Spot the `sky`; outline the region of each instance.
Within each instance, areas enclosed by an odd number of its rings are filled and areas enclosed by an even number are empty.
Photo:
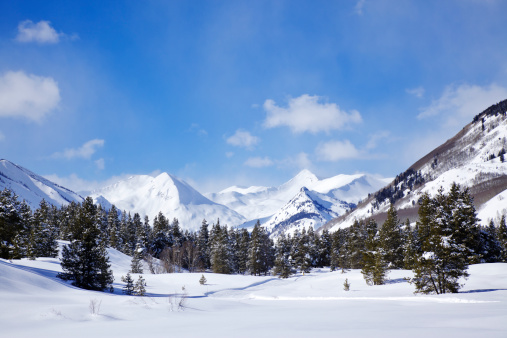
[[[395,1],[382,0],[336,1],[134,1],[107,2],[93,1],[0,1],[0,156],[76,191],[91,190],[134,174],[170,173],[187,181],[201,192],[215,192],[233,185],[279,185],[305,168],[322,178],[343,174],[366,173],[392,178],[471,122],[473,117],[489,106],[507,98],[507,29],[505,25],[506,0]]]

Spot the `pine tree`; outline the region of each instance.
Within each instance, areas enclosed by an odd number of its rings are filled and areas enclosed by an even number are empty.
[[[507,230],[506,219],[505,215],[502,215],[499,226],[497,230],[497,237],[500,247],[501,251],[500,256],[500,261],[503,262],[507,262]]]
[[[435,293],[440,294],[449,292],[453,293],[457,292],[461,286],[457,280],[468,277],[467,269],[470,261],[476,254],[470,245],[474,245],[472,237],[477,219],[471,197],[466,188],[462,190],[457,184],[453,184],[448,195],[443,194],[443,189],[440,189],[438,195],[434,198],[430,198],[426,195],[421,199],[419,213],[421,245],[421,253],[418,255],[414,270],[414,277],[412,281],[416,287],[416,292],[423,293]]]
[[[211,266],[212,270],[216,273],[227,274],[231,274],[231,249],[229,245],[228,231],[226,226],[221,227],[218,219],[217,223],[213,226],[210,238],[210,244]]]
[[[74,230],[72,237],[71,243],[63,248],[62,253],[61,267],[63,271],[59,277],[66,280],[72,280],[74,285],[81,288],[92,290],[102,290],[112,287],[113,277],[104,243],[100,239],[100,232],[95,221],[95,217],[96,207],[89,196],[84,201],[79,209],[78,213],[71,226]]]
[[[147,285],[142,275],[139,275],[138,279],[134,285],[133,294],[137,296],[145,296],[146,294],[146,287]]]
[[[138,243],[135,250],[134,251],[133,256],[131,262],[131,271],[132,273],[136,273],[143,274],[142,261],[144,254],[144,248],[140,245],[142,244]]]
[[[118,249],[120,248],[121,238],[120,240],[119,225],[120,223],[118,217],[118,211],[114,204],[112,205],[110,209],[107,217],[109,246],[113,248]]]
[[[206,220],[204,219],[200,228],[197,238],[197,248],[199,252],[199,259],[201,263],[204,270],[211,267],[209,251],[209,237],[208,224]]]
[[[15,238],[21,225],[22,227],[29,227],[25,224],[20,225],[21,219],[19,212],[20,206],[17,195],[8,189],[6,188],[0,192],[0,258],[8,259],[12,256],[13,244]],[[21,253],[25,249],[21,247],[18,251]]]
[[[350,283],[349,283],[347,278],[346,278],[343,285],[344,286],[344,290],[347,291],[351,290],[350,289]]]
[[[386,254],[380,244],[379,231],[378,233],[376,223],[373,221],[368,223],[367,228],[367,232],[368,236],[365,245],[365,251],[362,258],[363,264],[362,273],[365,280],[368,285],[384,285],[389,271],[388,268],[388,263],[386,259]]]
[[[122,276],[121,279],[125,284],[125,285],[122,290],[123,293],[127,295],[132,295],[134,292],[134,280],[133,280],[131,275],[129,271],[126,276]]]
[[[248,252],[248,269],[251,274],[256,275],[266,274],[273,265],[274,261],[274,254],[272,248],[272,243],[264,227],[260,226],[260,221],[258,220],[253,228],[250,239],[250,244]]]
[[[302,274],[310,272],[312,265],[311,253],[310,248],[309,237],[304,227],[301,233],[296,232],[294,238],[294,243],[292,256],[294,259],[294,264],[296,268],[300,270]]]
[[[318,242],[318,255],[317,266],[319,267],[330,266],[331,264],[331,256],[332,242],[332,238],[327,229],[326,229],[322,231],[322,233]]]
[[[402,268],[404,264],[403,259],[403,242],[401,226],[395,209],[392,203],[387,213],[387,218],[386,220],[380,229],[379,234],[379,246],[385,253],[385,258],[392,269],[398,269]]]
[[[201,278],[199,280],[200,285],[205,285],[207,281],[204,275],[202,274]]]
[[[275,249],[276,255],[274,269],[274,273],[280,277],[278,278],[288,278],[292,273],[292,266],[291,247],[290,238],[288,239],[283,232],[277,239],[277,243]]]

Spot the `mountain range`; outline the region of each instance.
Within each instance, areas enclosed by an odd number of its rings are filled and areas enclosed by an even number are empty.
[[[149,216],[151,220],[160,212],[170,219],[177,218],[184,229],[197,230],[205,218],[210,224],[219,221],[230,226],[251,228],[258,219],[273,236],[282,233],[292,233],[297,229],[308,228],[333,230],[350,226],[357,219],[374,218],[381,224],[391,203],[396,206],[400,218],[414,222],[417,218],[418,201],[422,194],[435,195],[441,189],[448,189],[453,181],[467,188],[474,197],[479,218],[484,225],[507,214],[507,163],[505,159],[507,144],[507,100],[492,106],[479,114],[456,135],[432,151],[394,178],[383,178],[365,174],[339,175],[324,179],[320,179],[308,170],[301,171],[295,177],[279,186],[273,187],[256,186],[246,187],[233,186],[216,193],[203,195],[184,181],[168,173],[162,173],[155,177],[147,175],[137,175],[91,192],[89,196],[108,210],[113,203],[118,209]],[[81,202],[84,197],[7,160],[0,160],[0,189],[9,188],[33,208],[37,207],[43,198],[50,203],[59,206],[72,202]]]

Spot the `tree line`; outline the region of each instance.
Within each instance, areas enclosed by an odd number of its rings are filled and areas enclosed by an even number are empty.
[[[297,230],[292,234],[281,234],[274,241],[258,221],[252,231],[221,225],[219,219],[210,226],[204,219],[198,231],[183,231],[177,219],[170,220],[160,212],[150,225],[149,218],[118,211],[114,205],[108,210],[94,204],[90,197],[80,203],[73,202],[58,209],[43,200],[33,213],[25,201],[18,201],[17,195],[6,189],[0,193],[0,254],[2,258],[17,258],[56,257],[58,253],[58,239],[71,241],[62,250],[62,278],[72,280],[75,285],[88,289],[103,290],[111,287],[112,279],[106,248],[112,247],[132,257],[132,273],[142,273],[142,261],[146,261],[151,273],[168,273],[182,271],[212,271],[216,273],[264,275],[272,273],[286,279],[296,272],[307,273],[313,268],[329,266],[334,270],[361,269],[367,284],[374,285],[384,284],[390,269],[409,269],[415,271],[413,280],[417,292],[430,293],[456,292],[460,289],[459,279],[467,276],[468,264],[485,262],[507,262],[507,229],[504,215],[499,224],[492,223],[487,227],[479,226],[472,198],[467,189],[454,184],[447,195],[441,189],[436,196],[423,195],[419,202],[419,219],[414,226],[399,219],[395,208],[391,205],[385,222],[380,227],[374,220],[356,220],[352,226],[331,233],[326,230],[317,235],[312,228]]]

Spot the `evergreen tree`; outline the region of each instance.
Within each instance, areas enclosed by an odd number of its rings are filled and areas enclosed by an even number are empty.
[[[122,276],[121,279],[125,284],[125,285],[122,290],[123,293],[127,295],[132,295],[134,292],[134,280],[133,280],[131,275],[129,271],[126,276]]]
[[[302,274],[310,272],[312,265],[309,237],[304,227],[301,233],[296,232],[294,236],[294,243],[292,255],[294,259],[294,264],[296,268],[300,270]]]
[[[225,274],[229,274],[232,272],[231,265],[231,249],[229,245],[228,231],[226,226],[222,227],[220,224],[219,219],[216,224],[212,227],[210,242],[211,266],[213,272],[218,273]]]
[[[380,243],[380,238],[376,223],[372,221],[367,224],[367,234],[368,236],[365,245],[365,251],[362,258],[363,267],[361,272],[365,280],[368,285],[384,285],[387,278],[388,271],[388,263],[386,259],[386,254]]]
[[[453,293],[458,292],[460,286],[457,280],[468,277],[467,271],[469,262],[476,254],[470,246],[473,242],[469,237],[474,233],[474,229],[477,219],[471,197],[466,188],[461,190],[457,184],[453,184],[448,195],[443,194],[443,189],[440,189],[438,195],[434,198],[425,197],[421,199],[419,212],[420,233],[422,233],[421,252],[418,256],[414,270],[415,276],[412,281],[416,287],[416,292],[423,293],[435,293],[440,294],[449,292]]]
[[[109,246],[119,250],[121,241],[120,236],[120,224],[118,216],[118,211],[114,204],[112,205],[109,211],[107,218],[107,227],[109,243]]]
[[[403,257],[403,242],[401,226],[395,209],[392,203],[387,213],[387,218],[386,220],[380,229],[379,234],[379,246],[385,254],[385,258],[392,269],[399,269],[404,266]]]
[[[238,246],[236,256],[237,254],[238,269],[238,273],[243,274],[247,272],[248,268],[248,256],[250,241],[250,235],[247,229],[244,228],[239,231],[239,237],[237,242]]]
[[[202,274],[201,278],[199,280],[200,285],[205,285],[207,281],[204,275]]]
[[[72,226],[76,230],[72,235],[71,243],[63,248],[62,255],[61,265],[63,273],[59,274],[60,279],[73,280],[73,284],[78,287],[91,290],[103,290],[111,286],[114,278],[110,266],[109,261],[105,247],[100,239],[100,231],[95,222],[94,223],[96,208],[91,198],[87,197],[82,204]]]
[[[327,229],[326,229],[322,231],[320,238],[321,239],[317,242],[318,244],[318,255],[317,264],[315,264],[319,267],[330,266],[331,262],[331,254],[332,242],[332,238]]]
[[[274,273],[280,277],[278,278],[288,278],[292,273],[292,266],[291,247],[290,238],[287,238],[283,232],[277,239],[277,243],[275,249],[276,255],[274,269]]]
[[[136,273],[143,274],[142,261],[144,254],[144,248],[140,245],[142,244],[138,243],[135,250],[134,251],[131,263],[131,271],[132,273]]]
[[[503,262],[507,262],[507,230],[506,219],[505,215],[502,215],[499,226],[497,230],[497,240],[498,240],[501,252],[500,255],[500,261]]]
[[[142,275],[139,275],[138,279],[134,285],[133,294],[137,296],[145,296],[146,294],[146,287],[147,285]]]
[[[253,275],[257,275],[266,274],[273,265],[274,258],[274,254],[272,248],[272,243],[264,227],[260,225],[259,219],[254,226],[251,235],[250,240],[250,244],[248,252],[248,268],[249,272]]]
[[[205,218],[202,222],[197,238],[197,248],[199,252],[199,259],[202,265],[203,269],[209,269],[211,266],[209,251],[209,237],[208,224]]]
[[[19,203],[17,195],[8,189],[6,187],[0,194],[0,258],[8,259],[12,254],[14,238],[15,238],[20,226],[21,218],[19,212]],[[27,227],[27,225],[23,223],[22,227]]]

